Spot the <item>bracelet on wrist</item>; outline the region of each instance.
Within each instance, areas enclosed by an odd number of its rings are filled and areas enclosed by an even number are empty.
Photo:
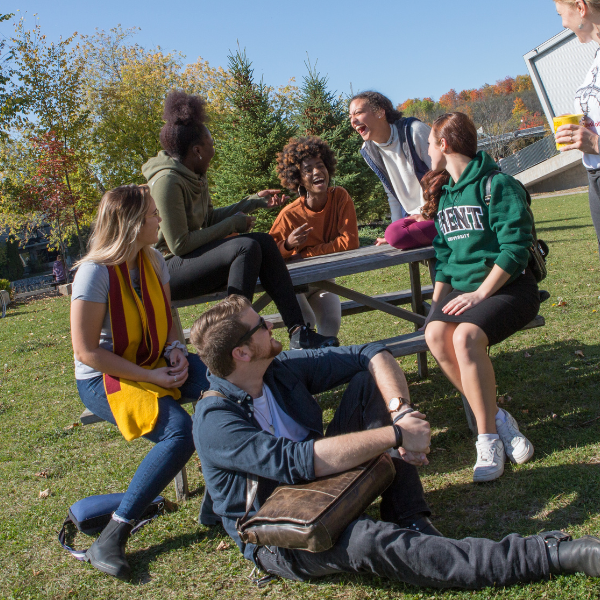
[[[394,418],[393,423],[394,425],[405,416],[410,413],[415,412],[416,411],[412,408],[408,408],[408,409],[404,411],[398,415]]]
[[[392,427],[393,427],[396,438],[396,442],[393,448],[396,449],[400,448],[402,445],[403,440],[402,431],[399,425],[393,423]]]
[[[174,349],[178,349],[187,357],[189,353],[186,347],[183,343],[178,340],[175,340],[164,348],[163,355],[166,360],[169,360],[171,353]]]

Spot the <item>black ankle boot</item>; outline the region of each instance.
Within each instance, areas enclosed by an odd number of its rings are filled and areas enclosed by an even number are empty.
[[[86,553],[86,561],[91,563],[96,569],[125,581],[129,580],[131,570],[125,556],[125,546],[130,535],[133,525],[129,523],[122,523],[111,519],[109,523],[98,538]]]
[[[551,573],[556,574],[569,574],[582,572],[589,576],[600,577],[600,539],[592,536],[586,536],[573,540],[567,535],[561,532],[550,532],[542,535],[545,539]]]
[[[404,521],[398,524],[403,528],[429,535],[444,537],[442,533],[436,528],[427,516],[420,516],[416,515],[415,517]]]

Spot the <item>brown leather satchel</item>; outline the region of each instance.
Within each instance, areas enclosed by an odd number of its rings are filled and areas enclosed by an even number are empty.
[[[393,481],[396,472],[389,454],[385,453],[371,461],[348,471],[301,484],[278,486],[255,515],[247,519],[255,499],[258,486],[257,478],[249,474],[247,478],[247,490],[246,513],[236,524],[242,542],[262,546],[267,545],[295,549],[302,549],[312,552],[321,552],[331,548],[348,525],[362,514],[365,510]]]

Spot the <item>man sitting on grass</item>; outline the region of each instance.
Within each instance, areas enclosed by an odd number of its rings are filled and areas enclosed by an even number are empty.
[[[403,372],[381,343],[366,345],[282,353],[282,345],[272,337],[273,325],[258,315],[244,297],[232,295],[203,314],[192,327],[191,340],[209,370],[209,388],[222,396],[207,396],[197,404],[194,422],[194,441],[201,460],[207,489],[225,528],[246,557],[268,573],[299,581],[342,572],[374,574],[386,578],[429,587],[459,587],[472,589],[541,580],[552,574],[582,572],[595,576],[600,575],[600,539],[586,536],[574,541],[558,531],[524,538],[514,533],[499,542],[474,537],[459,541],[442,537],[428,519],[430,513],[415,466],[427,464],[431,431],[423,414],[410,409],[408,388]],[[235,523],[245,513],[247,473],[259,477],[258,503],[262,503],[279,483],[293,484],[345,471],[384,453],[390,452],[397,473],[391,486],[382,494],[380,522],[365,515],[350,523],[331,549],[318,553],[274,547],[259,547],[241,542]],[[313,395],[349,383],[324,437],[321,411]]]

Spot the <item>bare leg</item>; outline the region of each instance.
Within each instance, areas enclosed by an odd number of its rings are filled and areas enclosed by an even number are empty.
[[[425,332],[426,341],[430,351],[433,355],[445,375],[458,391],[462,394],[464,393],[460,368],[454,347],[453,336],[459,324],[439,321],[432,321],[427,326]]]
[[[488,338],[481,328],[473,324],[461,322],[455,330],[453,336],[453,344],[459,366],[463,392],[468,401],[476,419],[479,434],[497,434],[495,418],[497,412],[495,375],[491,361],[487,354]]]

